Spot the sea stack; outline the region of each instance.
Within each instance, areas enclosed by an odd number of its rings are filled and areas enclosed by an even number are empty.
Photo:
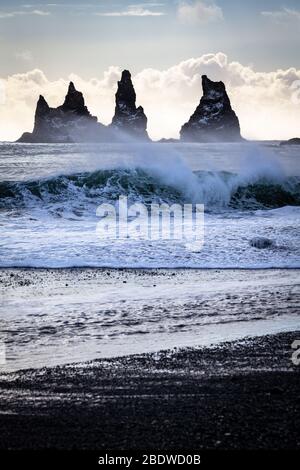
[[[280,144],[281,146],[288,145],[300,145],[300,138],[293,138],[291,139],[290,139],[286,141],[281,142]]]
[[[238,118],[233,110],[223,82],[217,82],[211,81],[206,75],[202,75],[202,81],[203,95],[198,106],[188,122],[183,125],[180,132],[180,137],[182,141],[189,142],[232,142],[241,141],[240,127]]]
[[[111,126],[115,131],[118,131],[119,138],[127,138],[125,137],[134,138],[140,140],[149,140],[147,132],[147,118],[142,107],[136,107],[136,94],[132,82],[130,73],[127,69],[122,72],[121,80],[118,83],[118,88],[116,94],[116,100],[115,113],[112,121]]]
[[[63,104],[57,108],[50,108],[44,97],[40,96],[36,107],[34,128],[32,133],[24,133],[18,142],[37,143],[64,143],[87,142],[95,142],[107,140],[107,127],[99,123],[96,117],[92,116],[85,105],[84,99],[82,93],[76,90],[73,82],[70,82],[67,95]]]

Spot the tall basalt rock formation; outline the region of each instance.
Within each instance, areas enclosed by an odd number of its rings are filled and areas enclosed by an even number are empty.
[[[180,132],[180,137],[182,141],[191,142],[230,142],[241,141],[240,127],[238,118],[233,110],[223,82],[217,82],[211,81],[206,75],[202,75],[202,81],[203,95],[198,106],[188,122],[183,125]]]
[[[111,126],[115,131],[118,131],[119,138],[125,137],[134,138],[140,140],[149,140],[147,132],[147,118],[142,107],[136,107],[136,94],[132,83],[130,71],[124,70],[122,73],[121,79],[118,83],[118,88],[116,94],[116,99],[115,114],[112,121]]]
[[[43,96],[40,96],[36,107],[34,128],[32,133],[24,133],[18,142],[39,143],[64,143],[87,142],[96,142],[105,140],[109,140],[109,132],[107,127],[99,123],[96,117],[92,116],[85,105],[84,99],[82,93],[76,90],[73,82],[70,82],[67,95],[63,104],[57,108],[50,108]]]
[[[90,116],[90,114],[86,106],[84,101],[83,94],[75,89],[74,83],[70,82],[67,95],[66,94],[65,100],[62,106],[61,107],[62,110],[66,112],[75,112],[79,115],[84,115],[88,117]]]

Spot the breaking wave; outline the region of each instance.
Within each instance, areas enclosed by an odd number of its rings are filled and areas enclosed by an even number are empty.
[[[216,211],[224,209],[253,210],[260,209],[272,209],[287,206],[293,206],[300,205],[300,177],[278,178],[272,176],[268,177],[258,175],[245,178],[239,175],[227,172],[191,172],[188,178],[178,178],[172,181],[163,174],[143,169],[109,169],[70,175],[62,175],[49,178],[22,182],[6,181],[0,183],[0,208],[4,209],[41,207],[51,210],[60,206],[76,212],[79,208],[83,211],[91,209],[104,202],[116,202],[121,195],[127,195],[129,202],[141,202],[147,205],[154,203],[194,203],[205,204],[206,211]]]

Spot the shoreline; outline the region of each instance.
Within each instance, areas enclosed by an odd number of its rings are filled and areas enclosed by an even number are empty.
[[[74,449],[99,450],[160,449],[300,449],[298,432],[300,423],[299,390],[300,367],[292,363],[292,342],[300,337],[299,330],[292,333],[284,333],[226,343],[210,348],[187,348],[151,354],[134,355],[57,367],[23,371],[0,375],[0,449]]]
[[[223,450],[300,449],[299,433],[300,423],[299,389],[300,367],[292,363],[293,342],[300,339],[299,306],[299,270],[259,270],[255,271],[241,270],[117,270],[76,268],[72,269],[0,269],[0,291],[4,300],[0,315],[7,332],[9,360],[27,366],[26,358],[37,367],[0,373],[0,450],[66,450],[123,451],[148,449],[153,451],[218,449]],[[135,343],[144,351],[151,338],[157,352],[131,353]],[[117,346],[114,357],[101,358],[105,343],[111,352],[115,341]],[[289,332],[270,332],[277,324],[288,329],[288,317],[293,323]],[[38,366],[58,360],[60,351],[63,365]],[[78,350],[66,348],[66,341],[73,341]],[[233,337],[235,330],[240,335],[244,329],[244,340]],[[169,340],[174,340],[175,348],[168,349]],[[221,332],[216,343],[218,328]],[[120,330],[121,336],[114,336]]]
[[[157,266],[153,267],[135,266],[131,267],[125,266],[96,266],[88,265],[47,267],[39,266],[19,266],[4,266],[0,267],[0,272],[13,271],[52,271],[56,272],[63,271],[82,271],[87,270],[104,272],[102,271],[123,272],[125,271],[130,272],[143,272],[184,271],[247,271],[251,272],[260,271],[300,271],[300,266],[274,266],[242,267],[236,267],[232,266],[224,267],[208,266],[204,267],[182,266]]]
[[[6,365],[2,366],[8,371],[70,363],[70,357],[73,362],[88,361],[96,358],[115,357],[128,354],[141,354],[177,347],[200,346],[205,347],[225,341],[232,341],[248,336],[257,336],[285,331],[292,331],[300,327],[299,313],[299,270],[244,271],[240,270],[163,270],[51,269],[18,269],[14,270],[0,270],[0,291],[3,301],[0,307],[0,340],[6,349]]]

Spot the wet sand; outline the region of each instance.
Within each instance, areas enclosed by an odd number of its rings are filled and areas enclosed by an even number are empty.
[[[61,365],[71,362],[84,362],[95,359],[147,353],[178,347],[203,347],[221,342],[237,340],[247,336],[258,336],[300,329],[300,270],[177,270],[77,269],[0,269],[0,355],[1,351],[1,340],[6,349],[6,363],[0,367],[7,372],[23,369]]]
[[[92,449],[96,450],[121,449],[146,449],[161,450],[176,449],[300,449],[299,377],[300,367],[292,363],[292,342],[300,337],[300,331],[226,343],[210,348],[191,348],[148,354],[98,360],[93,362],[22,371],[0,375],[0,449]]]

